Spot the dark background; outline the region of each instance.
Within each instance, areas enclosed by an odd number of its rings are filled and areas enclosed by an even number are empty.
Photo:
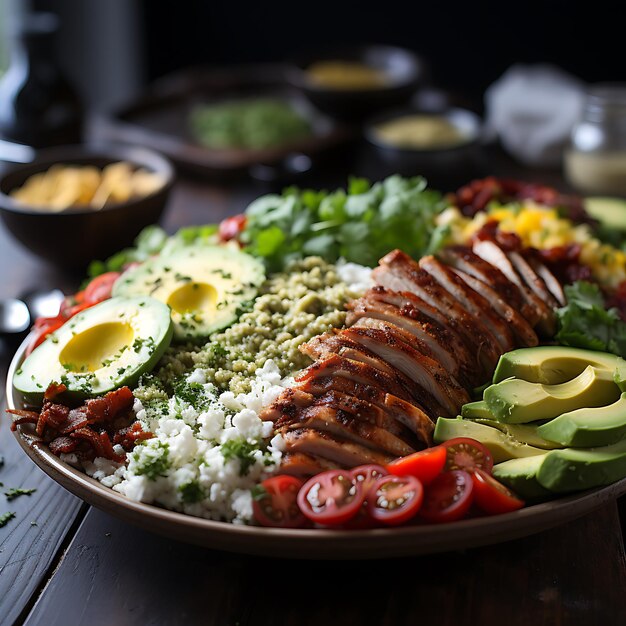
[[[33,8],[55,10],[63,16],[63,35],[60,45],[64,63],[91,105],[96,107],[128,97],[143,85],[160,76],[189,65],[288,60],[303,51],[353,43],[379,43],[405,46],[422,55],[431,68],[431,82],[481,104],[484,90],[514,63],[552,62],[587,82],[626,80],[625,28],[621,1],[574,2],[566,0],[534,0],[519,2],[380,1],[375,3],[330,1],[304,2],[300,0],[265,2],[226,0],[187,0],[175,2],[158,2],[151,0],[107,0],[103,2],[84,2],[80,0],[32,0]]]

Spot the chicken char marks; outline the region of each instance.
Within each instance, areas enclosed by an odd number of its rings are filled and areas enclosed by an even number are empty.
[[[306,477],[327,469],[346,468],[369,463],[383,464],[431,444],[436,417],[457,415],[462,404],[469,401],[469,390],[490,379],[500,354],[513,348],[538,345],[537,332],[548,337],[554,328],[554,308],[565,303],[563,288],[533,250],[503,250],[496,241],[476,241],[473,248],[455,245],[417,262],[398,249],[386,255],[372,274],[376,285],[350,304],[345,328],[321,334],[299,348],[315,362],[298,374],[292,386],[264,411],[262,418],[273,421],[286,442],[281,472]]]

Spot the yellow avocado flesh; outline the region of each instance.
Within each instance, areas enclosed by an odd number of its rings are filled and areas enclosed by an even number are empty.
[[[121,322],[108,322],[90,328],[72,337],[59,354],[59,360],[61,364],[67,371],[76,372],[93,372],[103,367],[104,363],[114,358],[124,347],[132,344],[135,337],[135,332],[130,324]]]
[[[458,418],[444,418],[440,417],[437,421],[433,437],[437,444],[458,437],[469,437],[477,440],[484,444],[492,453],[495,464],[514,458],[520,458],[544,454],[546,450],[532,446],[518,440],[502,431],[487,425]]]
[[[167,300],[167,303],[174,312],[181,314],[192,312],[202,312],[204,316],[209,316],[216,310],[218,294],[216,289],[212,285],[205,283],[193,282],[189,282],[174,290]]]
[[[590,365],[598,369],[606,369],[615,373],[615,382],[621,387],[621,383],[626,380],[626,361],[618,356],[608,353],[561,346],[538,346],[530,348],[523,348],[504,354],[499,361],[493,379],[493,383],[498,383],[508,378],[514,377],[533,383],[541,383],[551,385],[563,383],[572,379],[580,374]]]
[[[564,413],[538,428],[537,432],[540,436],[565,446],[580,447],[589,447],[610,445],[626,438],[626,393],[622,393],[617,401],[609,405],[593,408],[583,408]]]
[[[64,395],[69,400],[80,400],[102,394],[125,385],[133,386],[141,375],[154,367],[169,345],[173,334],[173,326],[169,307],[163,303],[146,296],[128,298],[114,297],[78,313],[52,334],[27,357],[16,371],[13,380],[13,385],[31,405],[41,405],[47,387],[52,383],[62,383],[68,388]]]
[[[554,418],[563,413],[586,407],[604,406],[617,400],[620,391],[614,380],[612,371],[588,366],[577,377],[564,383],[553,385],[534,383],[518,379],[508,379],[487,388],[484,393],[485,403],[496,420],[507,423],[523,423]]]

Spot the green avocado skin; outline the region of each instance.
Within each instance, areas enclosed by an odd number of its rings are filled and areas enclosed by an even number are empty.
[[[544,458],[537,471],[537,479],[540,485],[553,492],[560,493],[572,492],[610,484],[626,476],[626,439],[609,446],[585,449],[568,448],[549,452]]]
[[[612,445],[586,449],[569,448],[549,451],[542,455],[509,460],[494,466],[492,475],[516,492],[520,496],[528,499],[545,497],[551,493],[568,493],[607,485],[623,478],[626,474],[626,439]]]
[[[542,425],[537,428],[537,434],[547,440],[556,442],[564,446],[587,448],[614,444],[626,438],[626,393],[622,393],[619,399],[615,402],[606,406],[593,408],[585,408],[565,413]]]

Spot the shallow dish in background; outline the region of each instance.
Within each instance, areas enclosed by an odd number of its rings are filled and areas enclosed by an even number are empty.
[[[277,167],[278,175],[298,175],[300,171],[290,171],[289,161],[295,154],[307,157],[311,165],[318,157],[325,157],[335,149],[345,145],[354,134],[344,125],[321,113],[287,83],[285,77],[286,67],[281,64],[260,64],[219,69],[200,67],[188,70],[160,79],[138,98],[96,121],[96,130],[99,136],[122,142],[130,142],[149,147],[166,155],[180,168],[192,173],[205,176],[250,175],[254,176],[259,166],[264,167],[265,176],[270,176],[272,167]],[[283,144],[264,148],[210,148],[200,143],[193,133],[189,121],[193,111],[204,105],[251,98],[267,98],[284,100],[307,119],[311,127],[311,134]]]
[[[482,121],[479,115],[467,109],[450,107],[440,111],[424,110],[417,108],[407,108],[391,111],[367,120],[364,130],[364,136],[385,164],[395,171],[405,175],[424,175],[431,186],[448,191],[455,189],[461,184],[469,179],[480,177],[484,170],[482,162]],[[446,145],[425,145],[418,147],[410,147],[401,144],[397,145],[384,140],[381,136],[379,129],[384,124],[413,116],[430,117],[445,121],[458,130],[461,136],[457,142]]]
[[[165,208],[175,177],[174,168],[168,160],[156,152],[147,149],[130,146],[104,145],[82,145],[58,147],[38,152],[31,163],[13,166],[4,171],[0,177],[0,216],[11,234],[33,253],[61,267],[74,268],[84,268],[90,260],[105,257],[131,244],[140,231],[146,226],[158,222]],[[108,205],[98,210],[88,206],[72,207],[60,212],[52,212],[44,207],[31,206],[17,201],[9,195],[11,191],[21,186],[32,175],[46,171],[52,166],[58,164],[83,166],[91,165],[101,169],[108,164],[125,161],[138,168],[146,169],[162,178],[162,185],[154,192],[144,196],[131,198],[127,201]]]
[[[33,425],[18,426],[14,434],[21,447],[34,463],[56,482],[88,503],[121,519],[149,531],[177,540],[219,550],[272,557],[317,559],[369,559],[408,556],[457,550],[498,543],[534,534],[578,518],[626,493],[626,478],[614,484],[530,506],[507,514],[469,519],[445,524],[415,525],[365,530],[280,529],[241,525],[199,518],[131,500],[67,464],[52,454],[45,443],[35,435]],[[24,353],[30,341],[29,336],[19,348],[8,370],[6,395],[8,408],[22,408],[19,397],[12,384],[14,373],[24,359]]]
[[[290,84],[301,92],[312,104],[325,113],[350,122],[358,121],[383,110],[399,106],[409,101],[419,86],[425,83],[427,76],[426,62],[415,53],[407,49],[392,46],[366,45],[354,47],[347,47],[314,52],[295,60],[287,70],[287,78]],[[323,61],[352,62],[377,70],[385,79],[384,83],[377,86],[353,88],[339,88],[321,84],[313,80],[307,70],[315,64]]]

